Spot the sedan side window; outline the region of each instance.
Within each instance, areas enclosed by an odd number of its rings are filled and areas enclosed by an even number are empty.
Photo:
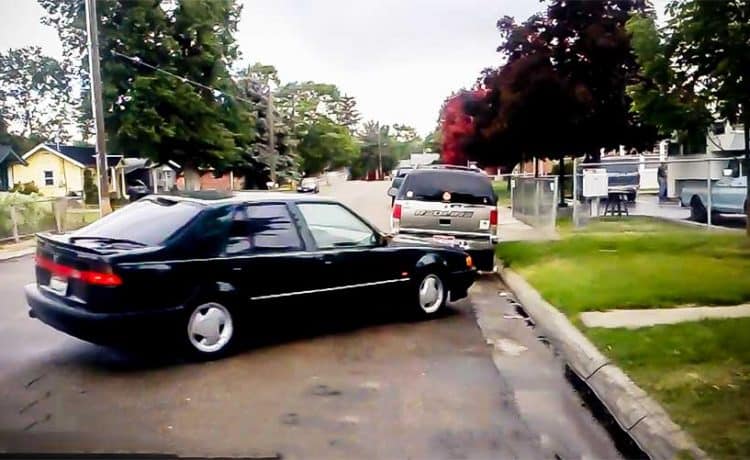
[[[292,220],[285,204],[261,204],[259,205],[250,205],[239,208],[234,215],[230,228],[225,251],[227,255],[241,255],[266,252],[278,252],[302,250],[302,243],[295,224]]]
[[[342,206],[334,203],[301,203],[296,205],[305,219],[309,229],[319,249],[327,249],[341,247],[356,247],[371,246],[376,243],[377,238],[373,230],[354,214]]]

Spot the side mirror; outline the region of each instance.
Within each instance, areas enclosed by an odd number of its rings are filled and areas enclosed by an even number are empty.
[[[387,192],[388,196],[395,197],[397,194],[398,193],[398,189],[394,187],[390,187]]]

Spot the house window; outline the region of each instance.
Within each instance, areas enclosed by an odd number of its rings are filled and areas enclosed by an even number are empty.
[[[53,186],[54,184],[54,175],[52,170],[45,170],[44,173],[44,185],[47,186]]]

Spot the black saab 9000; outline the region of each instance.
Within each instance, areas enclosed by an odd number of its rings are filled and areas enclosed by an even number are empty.
[[[77,231],[62,235],[39,234],[36,258],[36,283],[25,286],[31,316],[73,336],[104,345],[126,345],[154,335],[163,343],[175,343],[199,358],[212,358],[227,353],[257,309],[283,302],[306,304],[328,300],[382,298],[384,303],[405,302],[415,314],[427,317],[437,314],[447,301],[465,297],[477,274],[469,255],[458,249],[394,241],[341,203],[330,199],[270,192],[249,192],[213,199],[200,199],[167,195],[150,195]]]

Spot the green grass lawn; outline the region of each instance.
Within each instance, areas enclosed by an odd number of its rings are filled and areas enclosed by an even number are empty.
[[[502,206],[506,206],[510,205],[510,191],[508,187],[508,183],[504,178],[503,180],[493,181],[492,184],[493,188],[498,199],[498,204]]]
[[[585,332],[593,342],[628,373],[634,381],[662,404],[676,423],[685,428],[710,455],[718,459],[750,458],[750,333],[750,318],[723,320],[710,320],[634,330],[618,329],[589,329]]]
[[[585,229],[577,230],[567,223],[558,225],[560,241],[504,243],[498,246],[497,255],[508,265],[525,277],[547,300],[567,314],[599,348],[619,365],[645,390],[661,402],[672,418],[694,436],[699,445],[716,458],[750,458],[750,318],[693,322],[631,330],[619,329],[585,328],[578,318],[579,312],[623,308],[654,308],[690,304],[714,305],[750,302],[750,241],[744,233],[714,232],[648,218],[610,218],[592,222]]]
[[[522,275],[541,292],[546,299],[570,316],[575,317],[579,312],[622,308],[653,308],[692,304],[710,305],[735,304],[750,300],[750,239],[739,233],[709,232],[701,228],[692,228],[648,218],[631,218],[627,220],[610,219],[592,223],[582,231],[577,231],[566,225],[559,227],[561,240],[549,242],[508,242],[498,246],[497,253],[504,263]]]

